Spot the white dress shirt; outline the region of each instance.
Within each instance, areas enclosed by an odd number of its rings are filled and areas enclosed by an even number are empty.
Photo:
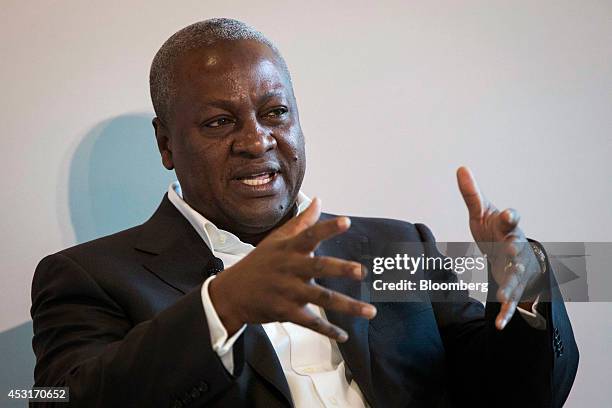
[[[271,322],[262,325],[276,353],[287,381],[295,407],[353,407],[360,408],[368,406],[361,391],[355,381],[348,382],[345,375],[345,364],[335,341],[314,331],[289,322]],[[191,224],[215,256],[223,261],[225,268],[229,268],[255,248],[251,245],[243,242],[232,233],[219,229],[202,215],[193,209],[183,200],[180,184],[176,181],[169,186],[168,193],[169,199],[178,210]],[[228,372],[233,373],[233,355],[232,348],[237,339],[243,334],[246,324],[230,337],[216,312],[208,292],[208,287],[214,275],[206,280],[202,286],[201,295],[210,335],[213,350],[217,353]],[[518,308],[521,314],[532,327],[545,329],[545,319],[536,311],[535,304],[532,313]],[[298,196],[298,214],[308,206],[311,201],[301,191]],[[309,304],[306,306],[319,316],[324,317],[324,311],[320,307]]]

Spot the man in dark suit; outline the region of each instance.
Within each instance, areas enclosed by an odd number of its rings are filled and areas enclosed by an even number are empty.
[[[304,142],[288,70],[278,50],[262,34],[235,20],[218,19],[197,23],[176,33],[159,50],[151,67],[151,93],[157,117],[152,121],[164,167],[175,170],[179,181],[171,186],[154,215],[142,225],[50,255],[39,262],[32,288],[33,345],[37,358],[35,374],[36,386],[68,386],[73,407],[215,406],[319,406],[384,407],[415,406],[560,406],[565,401],[576,373],[578,350],[544,250],[535,242],[529,243],[518,225],[518,214],[513,210],[498,211],[480,192],[470,172],[463,167],[458,173],[459,187],[468,207],[472,234],[477,243],[498,242],[504,256],[481,244],[481,249],[501,262],[492,262],[487,308],[461,290],[445,295],[444,301],[427,297],[418,302],[369,302],[362,288],[373,281],[364,271],[373,257],[394,257],[387,243],[412,242],[410,256],[440,256],[427,226],[392,220],[322,215],[319,199],[310,200],[299,191],[305,170]],[[419,276],[438,282],[455,282],[456,275],[444,269],[418,271]]]

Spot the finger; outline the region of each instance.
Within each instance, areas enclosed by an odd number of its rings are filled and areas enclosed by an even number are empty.
[[[526,283],[526,278],[527,274],[524,265],[520,264],[513,265],[510,278],[508,282],[505,286],[502,291],[503,293],[501,301],[507,302],[509,301],[518,300]]]
[[[371,319],[375,317],[377,311],[373,305],[359,301],[340,293],[316,284],[310,284],[301,290],[302,301],[318,305],[326,309],[337,311],[349,315]]]
[[[339,327],[330,323],[325,319],[309,310],[304,306],[291,320],[294,323],[312,330],[339,342],[344,342],[348,340],[348,333]]]
[[[468,209],[470,219],[479,219],[482,215],[485,206],[484,199],[472,173],[467,167],[463,166],[457,170],[457,180],[459,188]]]
[[[296,250],[303,253],[309,253],[314,251],[321,241],[325,240],[344,232],[350,228],[350,219],[347,217],[337,217],[337,218],[317,223],[302,231],[292,239],[291,246]]]
[[[508,235],[501,241],[491,243],[488,254],[490,260],[502,270],[507,265],[509,261],[515,261],[518,259],[523,259],[525,254],[526,244],[528,248],[529,246],[528,242],[518,236],[512,235]]]
[[[294,265],[298,275],[305,279],[325,277],[346,277],[359,280],[365,276],[366,272],[365,266],[357,262],[343,260],[338,258],[323,256],[318,256],[300,259],[299,264]]]
[[[523,264],[514,262],[514,260],[508,260],[503,270],[502,281],[497,293],[497,297],[500,302],[506,302],[511,300],[512,295],[524,279],[527,270]]]
[[[526,253],[526,249],[531,249],[530,245],[523,237],[522,233],[517,230],[514,231],[518,232],[507,236],[500,244],[502,250],[502,254],[507,257],[514,258],[523,259]]]
[[[498,288],[497,294],[497,298],[499,302],[505,302],[509,301],[511,295],[519,283],[517,278],[512,274],[507,277],[505,283]]]
[[[503,295],[498,298],[502,301],[506,301],[520,298],[525,288],[538,269],[533,267],[537,262],[533,254],[529,243],[518,239],[505,241],[503,250],[507,264],[504,267],[504,274],[508,276],[503,289]]]
[[[524,300],[522,298],[524,292],[527,285],[528,280],[524,279],[522,279],[510,295],[509,298],[510,301],[515,301],[519,303]]]
[[[525,278],[529,278],[534,272],[539,270],[539,268],[534,268],[535,265],[539,266],[536,259],[530,244],[525,241],[516,240],[511,242],[508,249],[507,248],[506,256],[518,265],[525,267],[518,271],[523,273]]]
[[[518,302],[514,301],[510,301],[512,302],[507,302],[502,304],[501,310],[496,319],[495,325],[498,330],[503,330],[512,317],[516,309]]]
[[[509,208],[501,212],[496,219],[496,225],[497,229],[502,236],[512,233],[518,226],[520,220],[520,216],[517,210]]]
[[[321,200],[315,197],[304,211],[284,224],[274,232],[276,233],[289,236],[293,236],[316,224],[321,214]]]
[[[539,263],[537,266],[538,269],[534,268],[534,263],[531,258],[527,258],[526,263],[522,264],[525,265],[521,274],[520,272],[518,278],[519,282],[512,292],[509,297],[510,300],[515,300],[519,302],[524,301],[523,297],[526,289],[536,274],[539,269]]]

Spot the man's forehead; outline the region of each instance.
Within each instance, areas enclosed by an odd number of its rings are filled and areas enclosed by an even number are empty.
[[[222,94],[236,98],[245,97],[249,94],[273,91],[278,94],[286,92],[286,87],[290,85],[281,65],[276,56],[268,46],[254,41],[232,41],[191,50],[179,63],[178,72],[179,87],[193,87],[204,88],[212,94]]]

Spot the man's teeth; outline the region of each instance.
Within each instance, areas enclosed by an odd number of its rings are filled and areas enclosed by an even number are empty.
[[[257,186],[266,184],[273,180],[273,173],[264,173],[262,174],[250,176],[240,179],[240,181],[244,184],[251,186]]]

